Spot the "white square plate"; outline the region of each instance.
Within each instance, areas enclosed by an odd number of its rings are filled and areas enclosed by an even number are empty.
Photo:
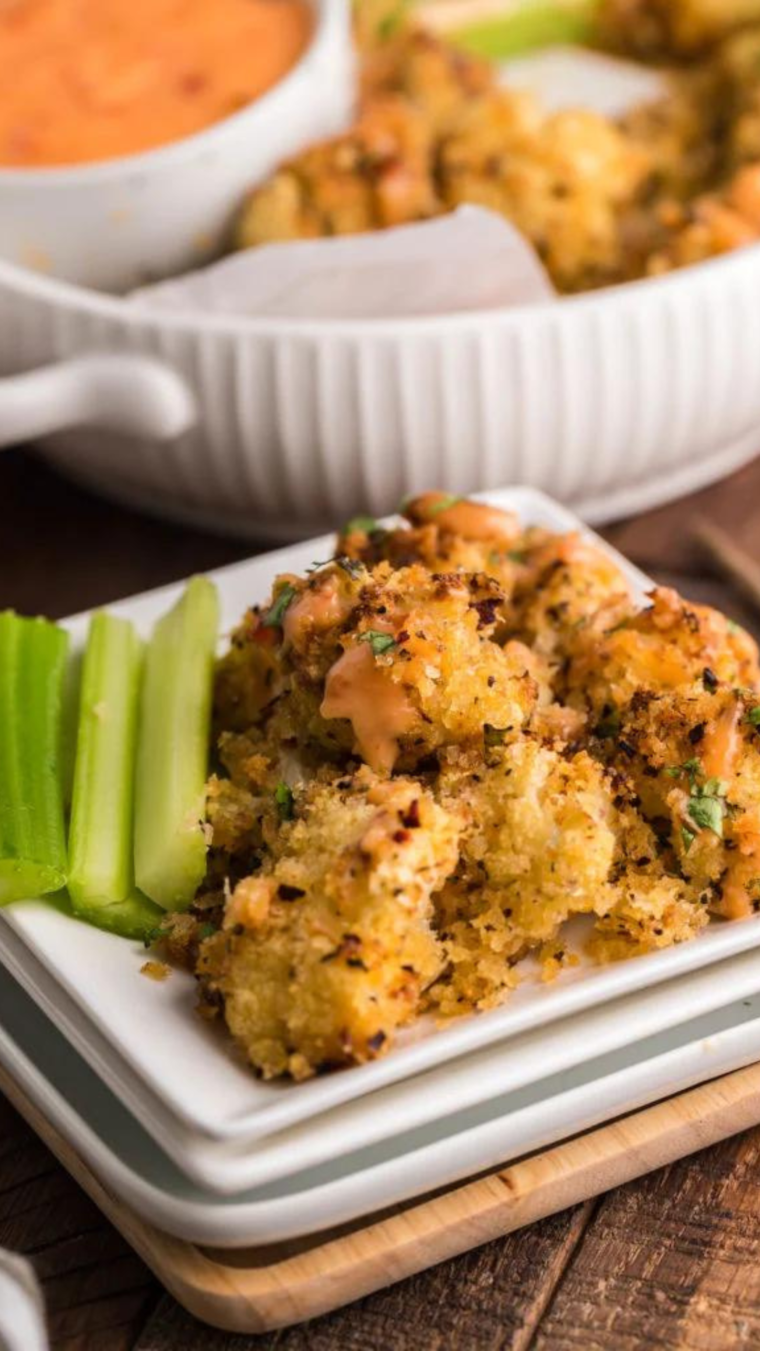
[[[10,907],[0,917],[24,942],[69,997],[78,1004],[92,1027],[109,1040],[147,1087],[187,1128],[219,1140],[253,1140],[296,1124],[333,1107],[508,1038],[733,956],[760,944],[760,917],[730,924],[716,924],[690,944],[601,969],[586,961],[550,985],[526,982],[503,1008],[459,1021],[442,1030],[427,1029],[380,1061],[295,1085],[257,1081],[221,1031],[194,1016],[195,983],[189,975],[177,971],[164,983],[151,982],[138,974],[145,955],[139,947],[79,923],[40,901]],[[212,575],[220,590],[224,627],[233,627],[249,604],[264,597],[274,576],[283,570],[301,571],[330,550],[332,539],[327,537],[275,552]],[[517,489],[483,495],[485,500],[517,512],[525,524],[538,524],[557,531],[584,529],[572,514],[533,490]],[[112,609],[133,619],[143,633],[172,602],[182,588],[176,585],[121,602]],[[635,587],[645,590],[648,580],[600,540],[596,542],[620,563]],[[76,643],[83,642],[89,617],[84,614],[68,624]],[[86,1040],[79,1048],[92,1064],[96,1055]]]
[[[593,1060],[485,1104],[363,1150],[226,1200],[210,1197],[192,1186],[15,983],[9,979],[0,984],[0,1062],[43,1114],[82,1157],[109,1190],[147,1220],[184,1239],[221,1248],[278,1242],[349,1222],[500,1165],[617,1116],[758,1060],[760,1056],[760,996],[735,1002],[626,1049]]]
[[[729,989],[734,1002],[760,991],[760,952],[753,950],[655,987],[513,1037],[322,1113],[259,1141],[214,1141],[187,1130],[147,1089],[106,1039],[91,1026],[79,1008],[52,983],[47,972],[14,935],[3,936],[0,960],[76,1050],[86,1044],[99,1077],[163,1150],[171,1140],[171,1161],[197,1186],[224,1197],[269,1183],[420,1128],[583,1064],[592,1046],[594,1058],[616,1052],[723,1006]]]

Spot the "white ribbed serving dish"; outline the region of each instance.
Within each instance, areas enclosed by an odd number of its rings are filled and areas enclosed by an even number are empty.
[[[73,475],[112,497],[152,512],[243,535],[291,538],[317,532],[360,510],[382,515],[406,494],[433,485],[463,493],[509,481],[545,489],[595,522],[647,508],[715,480],[751,458],[760,447],[760,386],[755,363],[760,344],[760,246],[679,273],[537,307],[429,319],[319,322],[149,312],[120,301],[0,263],[0,371],[19,372],[86,354],[118,354],[106,391],[86,367],[50,380],[40,398],[34,378],[22,391],[12,382],[0,386],[0,442],[81,422],[101,423],[101,430],[66,435],[48,444],[46,452]],[[177,409],[185,390],[196,403],[197,423],[175,436],[189,419]],[[126,355],[156,359],[166,370],[129,366]],[[155,431],[171,436],[159,444],[147,434]],[[165,395],[172,415],[160,416]]]

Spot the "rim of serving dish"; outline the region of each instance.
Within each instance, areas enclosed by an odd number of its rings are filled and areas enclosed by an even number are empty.
[[[551,302],[419,316],[320,319],[211,313],[198,309],[168,310],[82,286],[0,258],[0,292],[27,293],[31,299],[69,310],[119,322],[124,327],[145,325],[178,331],[212,331],[224,334],[319,336],[352,338],[403,335],[420,336],[445,329],[451,331],[490,328],[508,320],[524,322],[538,321],[548,314],[576,313],[685,288],[693,283],[745,270],[754,263],[760,263],[760,242],[661,276],[644,278],[574,295],[559,296],[556,304]]]
[[[324,47],[332,36],[333,28],[346,8],[346,0],[308,0],[315,18],[314,29],[305,50],[290,69],[271,86],[240,109],[214,122],[202,130],[144,151],[83,164],[25,167],[0,167],[0,188],[43,186],[64,189],[103,182],[119,177],[153,171],[195,153],[202,154],[211,149],[231,131],[240,127],[291,94],[313,64],[321,58]]]

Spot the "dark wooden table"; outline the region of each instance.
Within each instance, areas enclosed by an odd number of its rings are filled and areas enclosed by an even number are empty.
[[[219,1334],[197,1323],[177,1306],[5,1101],[0,1098],[0,1245],[30,1256],[44,1287],[54,1347],[74,1351],[271,1351],[528,1351],[632,1351],[637,1348],[719,1351],[760,1347],[760,1129],[363,1300],[350,1308],[291,1331],[251,1338]],[[0,605],[57,617],[245,556],[252,548],[144,519],[100,502],[56,476],[37,459],[14,452],[0,457]],[[759,625],[732,590],[713,575],[690,536],[697,513],[729,529],[733,537],[760,562],[760,462],[718,487],[607,532],[644,569],[702,599],[721,605],[750,629]]]

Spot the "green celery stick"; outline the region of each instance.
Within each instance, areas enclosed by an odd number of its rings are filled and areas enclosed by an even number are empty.
[[[0,614],[0,904],[41,895],[61,888],[66,882],[67,861],[60,764],[62,699],[69,640],[65,631],[43,619],[26,619],[7,611]]]
[[[164,910],[154,904],[135,889],[123,900],[113,903],[104,904],[98,903],[92,904],[86,900],[71,907],[78,918],[96,927],[113,933],[123,938],[142,940],[157,928],[165,914]]]
[[[191,581],[175,607],[157,623],[147,650],[140,716],[136,780],[135,869],[137,888],[164,909],[184,909],[190,904],[205,873],[207,844],[204,826],[214,660],[219,622],[219,604],[216,589],[208,580],[198,576]]]
[[[447,35],[458,45],[477,55],[493,60],[507,60],[544,47],[560,44],[582,44],[593,40],[599,0],[524,0],[515,8],[506,9],[504,14],[478,20]]]
[[[126,901],[134,889],[133,836],[135,761],[142,646],[130,621],[100,612],[91,621],[82,669],[69,841],[69,892],[75,914],[97,923],[99,914]],[[104,927],[113,927],[104,913]]]

